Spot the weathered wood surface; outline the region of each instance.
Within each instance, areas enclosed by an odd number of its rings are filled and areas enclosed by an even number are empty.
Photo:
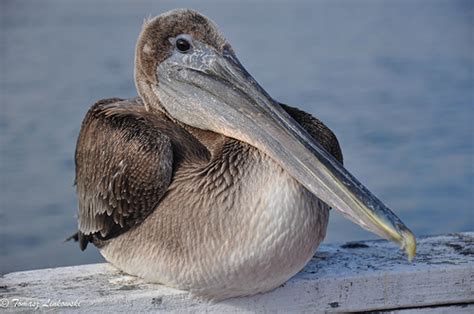
[[[392,244],[385,241],[371,241],[334,245],[323,245],[304,269],[281,287],[271,292],[251,297],[239,298],[214,303],[193,299],[188,293],[158,285],[148,284],[137,278],[125,275],[108,264],[98,264],[10,273],[0,278],[0,304],[4,311],[19,311],[30,312],[36,306],[43,311],[144,312],[255,312],[331,312],[381,310],[389,313],[438,312],[472,312],[474,300],[474,232],[419,238],[417,257],[413,263],[407,262],[405,256]]]

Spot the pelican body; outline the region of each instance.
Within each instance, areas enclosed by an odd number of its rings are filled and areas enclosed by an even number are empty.
[[[276,102],[264,91],[239,62],[231,46],[220,33],[212,21],[195,11],[181,9],[168,12],[145,22],[137,43],[135,61],[135,81],[139,97],[126,100],[114,98],[100,101],[93,105],[84,119],[76,148],[76,179],[79,211],[77,240],[83,250],[91,241],[107,261],[129,274],[154,282],[189,291],[194,295],[216,300],[265,292],[279,286],[303,268],[310,259],[325,236],[331,206],[363,227],[404,247],[410,258],[415,253],[415,238],[403,223],[344,168],[341,150],[335,134],[319,120],[300,110]]]

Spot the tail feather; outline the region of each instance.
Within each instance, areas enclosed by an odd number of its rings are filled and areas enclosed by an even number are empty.
[[[76,242],[79,242],[79,246],[82,252],[83,251],[86,249],[89,242],[92,242],[92,236],[90,235],[85,235],[81,232],[79,231],[75,233],[67,238],[66,238],[64,242],[67,242],[73,240]]]

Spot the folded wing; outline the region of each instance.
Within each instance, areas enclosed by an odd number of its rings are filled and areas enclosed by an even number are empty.
[[[165,193],[171,180],[173,165],[173,152],[170,139],[160,131],[158,119],[148,113],[138,99],[126,100],[108,99],[97,102],[88,112],[83,122],[77,144],[75,157],[76,167],[76,180],[78,203],[78,233],[76,238],[80,243],[81,249],[85,249],[88,242],[105,240],[117,236],[143,221],[157,206]]]

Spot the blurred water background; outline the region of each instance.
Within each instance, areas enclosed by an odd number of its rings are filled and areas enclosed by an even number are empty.
[[[0,1],[1,22],[0,203],[0,272],[98,262],[103,259],[92,245],[83,253],[75,243],[63,243],[64,239],[75,231],[74,149],[82,118],[94,100],[113,96],[125,98],[136,95],[133,79],[134,46],[144,18],[178,7],[193,7],[213,19],[233,45],[242,63],[271,95],[282,102],[297,106],[320,118],[337,134],[343,149],[346,167],[398,214],[417,235],[422,235],[474,230],[473,205],[473,137],[474,1],[199,1],[14,1]],[[342,242],[375,237],[349,222],[333,211],[326,242]]]

